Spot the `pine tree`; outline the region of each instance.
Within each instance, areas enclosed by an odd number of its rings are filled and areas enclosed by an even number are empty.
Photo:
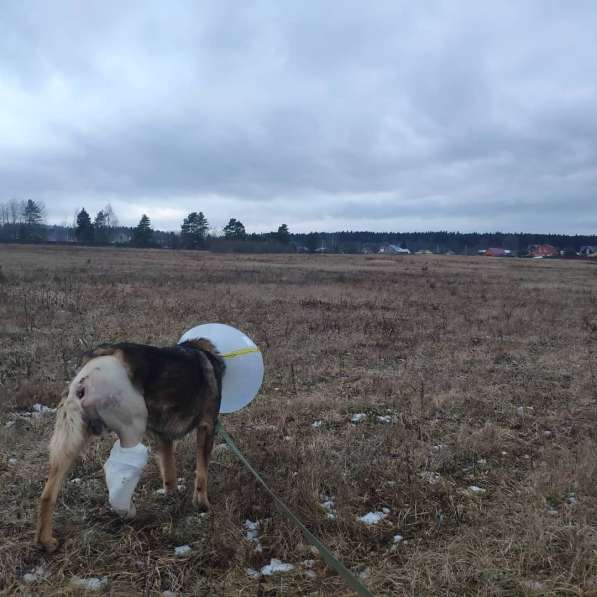
[[[283,225],[280,225],[276,234],[276,236],[277,240],[283,244],[289,244],[290,240],[290,235],[288,227],[286,224],[281,224]]]
[[[241,240],[246,237],[246,233],[244,225],[239,221],[234,218],[231,218],[228,224],[223,228],[225,238],[233,240]]]
[[[44,231],[43,227],[45,218],[45,208],[43,203],[34,201],[30,199],[22,205],[22,221],[19,235],[21,239],[27,241],[42,240],[44,236]]]
[[[181,227],[181,245],[183,248],[192,249],[199,248],[204,246],[208,228],[208,221],[202,212],[192,212],[185,218]]]
[[[108,229],[106,223],[106,216],[102,209],[97,214],[93,224],[94,232],[94,243],[100,245],[109,243],[109,236]]]
[[[153,231],[149,217],[147,215],[143,214],[138,225],[133,231],[132,244],[139,247],[147,247],[152,245],[153,237]]]
[[[79,243],[86,244],[92,244],[94,241],[94,229],[89,215],[85,208],[82,208],[77,215],[76,223],[75,235]]]
[[[208,229],[209,229],[209,225],[208,221],[203,212],[199,212],[196,223],[196,231],[197,237],[200,241],[201,244],[204,244],[207,237]]]

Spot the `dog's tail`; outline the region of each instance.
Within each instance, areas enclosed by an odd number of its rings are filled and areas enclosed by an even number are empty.
[[[49,445],[50,461],[50,465],[56,464],[60,461],[69,460],[73,460],[78,455],[88,436],[88,423],[84,420],[83,408],[78,397],[71,391],[66,398],[62,400],[57,410],[54,431]]]
[[[216,379],[218,390],[218,397],[219,403],[221,403],[222,395],[222,382],[226,367],[225,361],[218,351],[217,351],[214,346],[213,350],[204,350],[205,355],[211,363]]]

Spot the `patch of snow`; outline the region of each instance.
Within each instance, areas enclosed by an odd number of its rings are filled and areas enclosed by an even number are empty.
[[[312,570],[306,570],[305,572],[304,570],[304,575],[310,578],[316,578],[317,576],[316,572]]]
[[[261,574],[265,576],[270,576],[276,573],[280,573],[292,571],[296,567],[293,565],[288,563],[284,563],[278,559],[272,558],[269,564],[261,568]]]
[[[526,581],[524,580],[520,582],[524,587],[532,591],[544,591],[546,587],[545,588],[545,584],[539,581],[534,580],[530,580]]]
[[[322,424],[322,421],[320,420],[315,420],[311,425],[312,428],[320,428]]]
[[[393,543],[397,544],[403,541],[403,536],[400,534],[396,534],[393,538]]]
[[[308,567],[306,568],[311,568],[315,565],[316,561],[316,560],[311,559],[309,560],[305,560],[301,562],[303,566]]]
[[[440,474],[432,471],[424,471],[420,473],[421,480],[422,479],[431,484],[436,484],[440,482],[441,478]]]
[[[32,406],[33,412],[41,414],[50,414],[55,412],[57,410],[54,408],[50,408],[44,405],[37,403]]]
[[[365,579],[369,578],[370,574],[370,569],[369,567],[365,567],[363,570],[358,573],[358,575],[360,578]]]
[[[392,417],[388,415],[380,415],[376,416],[377,421],[381,423],[387,424],[392,422]]]
[[[165,488],[160,488],[154,491],[158,495],[166,495],[166,491]]]
[[[334,520],[337,518],[337,514],[336,510],[335,503],[332,499],[327,496],[323,496],[324,501],[320,504],[323,509],[326,510],[326,515],[328,519]]]
[[[33,584],[38,581],[38,577],[36,574],[32,573],[27,573],[23,575],[23,582],[25,582],[25,584]]]
[[[69,484],[78,485],[82,482],[81,478],[74,478],[69,481]]]
[[[73,576],[70,581],[70,585],[75,588],[77,588],[92,591],[99,591],[103,589],[107,586],[108,582],[107,577],[98,577],[82,578],[77,576]]]
[[[256,551],[261,552],[262,550],[262,546],[260,542],[258,537],[259,531],[261,525],[259,521],[254,522],[246,518],[244,525],[246,532],[246,537],[248,541],[254,543]]]
[[[258,529],[260,528],[260,522],[258,521],[254,522],[249,519],[246,519],[244,526],[247,531],[247,538],[252,539],[256,537]]]
[[[191,553],[192,549],[190,545],[184,545],[176,547],[175,548],[175,555],[178,556],[185,556]]]
[[[15,420],[11,420],[5,423],[5,428],[9,428],[15,425]]]
[[[485,493],[486,491],[485,489],[475,485],[472,485],[468,487],[469,490],[474,493]]]
[[[573,506],[577,504],[577,497],[574,495],[572,494],[568,496],[566,501],[567,501],[568,504]]]
[[[352,423],[359,423],[366,419],[367,414],[363,413],[357,413],[352,415],[351,420]]]
[[[363,523],[369,526],[377,524],[387,517],[390,511],[387,507],[382,509],[384,510],[375,512],[370,512],[362,516],[357,518],[358,521]]]
[[[260,576],[260,573],[256,570],[252,568],[248,568],[247,567],[246,572],[249,577],[256,578]]]
[[[26,584],[34,584],[47,577],[49,573],[45,567],[42,565],[34,569],[30,572],[23,575],[23,582]]]
[[[9,458],[8,460],[8,464],[12,465],[16,465],[17,463],[17,459],[15,458]]]
[[[444,444],[439,444],[432,446],[432,451],[437,452],[438,452],[446,448],[447,446]]]

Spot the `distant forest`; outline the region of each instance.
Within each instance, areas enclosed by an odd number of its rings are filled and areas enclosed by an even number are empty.
[[[378,232],[356,231],[292,233],[286,224],[281,224],[276,231],[264,233],[247,233],[241,221],[232,217],[222,231],[213,231],[203,212],[191,212],[183,221],[178,232],[154,230],[148,215],[143,215],[138,225],[134,227],[121,226],[110,205],[99,211],[93,220],[84,208],[77,212],[72,225],[47,225],[45,207],[42,202],[12,200],[0,205],[0,242],[77,244],[96,246],[128,246],[179,249],[198,249],[222,252],[327,252],[350,253],[375,252],[388,245],[396,245],[411,251],[430,251],[436,253],[474,254],[489,248],[500,248],[508,250],[514,255],[525,255],[531,245],[546,244],[554,246],[566,256],[575,256],[582,246],[597,246],[597,235],[573,235],[518,233],[463,233],[443,231],[431,232]]]
[[[443,231],[431,232],[400,232],[387,233],[346,231],[335,233],[315,233],[291,235],[295,240],[312,251],[322,247],[345,252],[360,252],[369,247],[373,250],[391,243],[415,251],[427,250],[437,253],[445,253],[451,251],[457,254],[473,254],[489,248],[501,248],[509,250],[514,254],[525,254],[530,246],[537,244],[549,244],[563,251],[575,253],[583,246],[597,245],[597,235],[566,235],[519,233],[463,233]]]

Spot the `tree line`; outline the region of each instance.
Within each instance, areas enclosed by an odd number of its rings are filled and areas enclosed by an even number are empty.
[[[281,224],[276,231],[264,233],[248,233],[240,220],[232,217],[220,232],[212,229],[203,211],[193,211],[183,219],[179,232],[155,231],[148,216],[144,213],[135,227],[121,226],[110,204],[98,211],[93,219],[85,207],[76,212],[73,225],[49,226],[46,222],[46,208],[41,201],[13,199],[0,204],[0,242],[75,242],[85,245],[109,245],[182,249],[208,249],[214,251],[245,252],[335,252],[352,253],[376,251],[384,245],[397,244],[412,251],[425,250],[441,253],[473,254],[480,250],[492,247],[508,249],[514,253],[524,253],[529,246],[535,244],[549,244],[574,255],[581,246],[597,246],[597,235],[572,235],[512,233],[463,233],[443,231],[399,233],[395,232],[383,233],[360,231],[290,233],[287,224]]]
[[[46,211],[43,203],[30,200],[22,200],[12,199],[4,203],[0,203],[0,230],[2,234],[1,238],[7,240],[19,240],[25,242],[33,242],[45,240],[45,231]]]
[[[187,249],[212,249],[214,244],[229,245],[258,238],[276,242],[280,245],[290,245],[290,233],[286,224],[280,225],[277,232],[264,235],[248,235],[242,221],[231,217],[220,235],[211,228],[205,214],[201,211],[189,213],[182,221],[179,233],[154,230],[148,215],[143,214],[135,227],[120,226],[118,219],[112,207],[109,203],[92,218],[90,214],[84,207],[76,212],[72,228],[65,224],[61,226],[48,226],[46,222],[46,208],[42,202],[30,200],[25,201],[13,199],[4,203],[0,203],[0,241],[9,242],[76,242],[83,245],[128,245],[138,247],[161,247]]]
[[[165,246],[169,248],[188,249],[208,249],[219,237],[227,241],[245,241],[248,237],[245,227],[239,219],[231,218],[222,231],[223,237],[210,233],[209,222],[202,211],[189,213],[183,220],[178,234],[155,231],[152,226],[150,219],[146,214],[142,215],[138,224],[130,230],[130,240],[118,243],[139,247],[154,247]],[[109,206],[104,210],[99,212],[93,222],[87,211],[83,208],[78,214],[76,219],[75,234],[77,241],[83,244],[108,244],[110,240],[110,222],[114,222],[115,217],[112,211],[107,211]],[[275,239],[281,244],[290,244],[290,233],[286,224],[282,224],[275,234]]]

